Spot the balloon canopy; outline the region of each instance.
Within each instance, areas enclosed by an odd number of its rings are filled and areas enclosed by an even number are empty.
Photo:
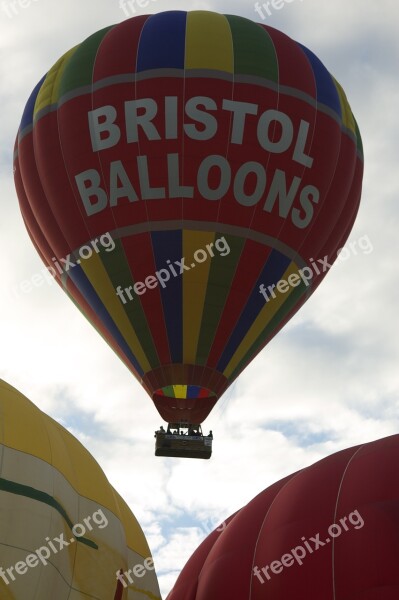
[[[223,598],[236,598],[252,600],[299,598],[309,600],[331,599],[382,600],[396,600],[399,596],[399,544],[398,535],[399,513],[399,480],[397,475],[399,455],[399,434],[339,452],[299,472],[289,476],[265,490],[205,539],[186,564],[167,600],[219,600]]]
[[[243,18],[204,11],[174,11],[136,17],[97,32],[61,57],[34,89],[24,112],[15,147],[15,180],[23,217],[33,243],[50,272],[146,389],[164,420],[171,422],[202,422],[228,386],[294,314],[323,279],[350,233],[360,202],[363,162],[361,137],[343,89],[312,52],[276,29]]]
[[[66,429],[45,414],[15,389],[0,379],[0,416],[1,420],[0,443],[1,462],[0,481],[0,596],[2,600],[85,600],[89,599],[108,600],[160,600],[160,594],[149,548],[141,528],[127,505],[110,484],[96,461]]]

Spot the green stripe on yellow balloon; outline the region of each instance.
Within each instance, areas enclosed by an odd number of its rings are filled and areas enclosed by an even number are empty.
[[[194,254],[199,249],[205,249],[207,245],[213,243],[215,239],[215,233],[183,230],[183,256],[186,257],[186,262],[190,267],[190,271],[185,271],[183,275],[183,362],[186,364],[195,364],[197,350],[201,328],[201,324],[205,301],[207,286],[211,265],[212,258],[208,255],[207,261],[200,263],[194,262]],[[195,267],[191,268],[192,263]]]
[[[234,70],[236,75],[247,75],[261,77],[277,83],[278,81],[278,63],[274,45],[267,31],[260,25],[251,21],[235,16],[228,15],[227,17],[232,33],[234,44]]]
[[[226,367],[223,374],[228,378],[230,378],[240,362],[241,362],[250,349],[262,334],[267,326],[283,305],[294,292],[297,288],[291,287],[287,293],[282,293],[276,288],[272,289],[276,297],[271,297],[267,302],[265,299],[265,305],[260,312],[240,344]],[[293,261],[280,279],[287,281],[291,275],[298,274],[299,268]]]
[[[115,289],[105,268],[98,254],[93,254],[90,258],[83,260],[80,266],[91,284],[96,291],[99,298],[116,325],[144,372],[150,371],[151,367],[150,361],[144,351],[136,332],[133,327],[128,317],[124,306],[116,294]]]
[[[224,15],[203,11],[195,11],[187,13],[186,38],[185,69],[204,69],[217,70],[233,74],[234,72],[234,60],[231,30],[228,21]]]
[[[47,493],[32,487],[0,477],[0,490],[13,494],[33,499],[38,502],[41,502],[55,509],[63,518],[71,530],[73,530],[74,524],[68,515],[61,503],[52,496]],[[74,536],[78,543],[82,543],[98,551],[98,545],[93,541],[88,538],[80,536]]]

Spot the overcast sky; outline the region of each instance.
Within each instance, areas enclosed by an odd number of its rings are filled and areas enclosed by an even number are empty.
[[[18,290],[19,283],[44,268],[25,231],[13,185],[12,168],[13,144],[25,102],[39,79],[64,52],[100,28],[127,18],[117,0],[4,0],[0,5],[0,175],[1,179],[0,252],[0,377],[18,388],[42,409],[65,425],[93,454],[140,521],[153,552],[163,594],[169,592],[181,567],[210,529],[274,481],[340,449],[398,432],[399,352],[398,304],[399,156],[399,5],[397,0],[290,0],[264,20],[313,50],[344,87],[362,133],[365,153],[364,191],[359,215],[350,237],[352,248],[338,261],[309,302],[251,364],[221,400],[204,425],[215,433],[214,453],[210,462],[155,458],[153,432],[162,422],[145,392],[56,284],[40,286],[27,295]],[[252,0],[151,0],[147,9],[137,8],[137,14],[173,9],[209,9],[259,20]]]

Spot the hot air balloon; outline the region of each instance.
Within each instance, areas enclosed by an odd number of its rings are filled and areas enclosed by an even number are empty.
[[[61,57],[36,86],[25,108],[15,145],[15,181],[22,214],[32,242],[53,276],[148,392],[162,418],[170,424],[169,431],[157,433],[157,454],[186,455],[191,443],[197,456],[210,457],[212,436],[202,437],[201,424],[232,382],[305,302],[329,270],[349,234],[359,206],[363,168],[362,144],[359,130],[341,86],[310,50],[273,28],[240,17],[203,11],[171,11],[158,14],[135,17],[97,32]],[[199,434],[181,437],[181,427]]]
[[[289,598],[312,600],[346,599],[357,600],[394,600],[399,597],[399,539],[398,534],[399,512],[399,482],[397,474],[399,455],[399,434],[376,441],[347,449],[332,455],[299,472],[289,476],[266,489],[247,505],[226,521],[226,526],[211,533],[193,554],[182,571],[166,600],[219,600],[224,597],[243,600],[285,600]]]
[[[0,379],[0,412],[2,426],[0,436],[1,469],[0,476],[0,596],[2,600],[85,600],[89,598],[101,600],[161,600],[151,555],[144,535],[137,521],[127,505],[110,484],[96,461],[72,435],[58,423],[46,415],[14,388]]]

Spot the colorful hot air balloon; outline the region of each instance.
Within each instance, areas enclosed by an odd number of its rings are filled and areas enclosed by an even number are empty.
[[[41,411],[14,388],[0,379],[0,415],[1,419],[0,448],[1,457],[0,480],[0,596],[2,600],[161,600],[151,555],[144,535],[137,521],[126,504],[110,484],[96,461],[68,431]]]
[[[399,596],[399,528],[399,480],[397,475],[399,455],[399,434],[390,437],[341,451],[269,487],[227,521],[225,526],[208,536],[187,562],[167,600],[219,600],[223,598],[246,600],[286,600],[293,597],[302,600],[396,600]]]
[[[97,32],[61,57],[34,89],[23,115],[15,150],[15,180],[23,217],[32,241],[51,273],[146,389],[162,417],[170,423],[202,423],[227,387],[303,304],[330,268],[351,230],[360,202],[363,161],[360,133],[342,88],[311,51],[273,28],[239,17],[203,11],[172,11],[154,15],[136,17]]]

